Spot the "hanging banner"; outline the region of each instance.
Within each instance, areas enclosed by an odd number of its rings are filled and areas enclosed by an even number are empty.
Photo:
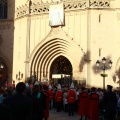
[[[64,7],[62,2],[61,4],[51,5],[49,11],[49,22],[50,26],[60,26],[64,25]]]

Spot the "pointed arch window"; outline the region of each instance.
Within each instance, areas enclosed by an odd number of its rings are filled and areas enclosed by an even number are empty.
[[[7,19],[7,0],[0,0],[0,19]]]

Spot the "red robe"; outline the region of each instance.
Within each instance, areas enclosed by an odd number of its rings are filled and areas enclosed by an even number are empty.
[[[89,103],[88,114],[89,120],[99,120],[99,95],[98,94],[94,92],[93,94],[92,92],[89,96]]]
[[[12,87],[15,88],[15,84],[12,84]]]
[[[63,98],[63,94],[61,90],[58,90],[56,93],[55,98],[56,102],[62,102]]]
[[[79,108],[78,109],[78,113],[79,115],[83,115],[87,116],[88,114],[88,110],[89,102],[88,104],[89,97],[88,93],[83,91],[84,92],[79,93],[78,100]]]
[[[49,96],[49,101],[53,99],[53,91],[52,90],[48,90]]]
[[[43,91],[44,95],[45,93],[46,99],[46,104],[44,112],[44,118],[48,118],[49,116],[49,95],[48,91]]]
[[[76,95],[75,91],[72,89],[68,91],[67,99],[68,103],[75,103]]]

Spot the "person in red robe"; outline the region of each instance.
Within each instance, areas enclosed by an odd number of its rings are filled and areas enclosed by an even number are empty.
[[[84,119],[82,118],[85,117],[85,120],[87,120],[88,110],[88,106],[89,106],[88,102],[89,98],[88,92],[84,91],[87,89],[83,86],[81,88],[81,92],[79,93],[78,100],[78,107],[79,105],[78,111],[78,115],[82,116],[81,117],[80,120]]]
[[[57,87],[57,93],[56,91],[55,98],[57,111],[58,112],[62,111],[61,110],[63,97],[63,94],[61,90],[61,85],[59,83]]]
[[[96,92],[96,88],[94,87],[92,87],[91,90],[91,92],[89,96],[89,103],[88,114],[89,120],[99,120],[99,96]]]
[[[48,85],[44,84],[43,85],[43,91],[42,91],[44,95],[45,93],[46,99],[45,98],[46,102],[45,100],[46,104],[44,112],[44,120],[48,120],[49,114],[49,96],[48,89]]]
[[[74,109],[76,97],[76,92],[74,90],[74,85],[75,84],[71,83],[70,90],[68,92],[67,96],[68,106],[69,116],[73,115],[72,116],[74,115]]]
[[[15,81],[13,79],[13,83],[12,86],[15,90]]]
[[[51,106],[53,98],[53,92],[52,87],[53,86],[49,85],[49,91],[48,89],[49,97],[49,108],[51,109],[52,106]]]

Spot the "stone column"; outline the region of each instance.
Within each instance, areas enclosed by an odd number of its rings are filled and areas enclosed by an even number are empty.
[[[30,32],[31,20],[29,14],[27,17],[27,26],[26,39],[26,55],[25,68],[25,79],[26,81],[27,77],[30,77],[29,65],[29,61],[30,49]]]

